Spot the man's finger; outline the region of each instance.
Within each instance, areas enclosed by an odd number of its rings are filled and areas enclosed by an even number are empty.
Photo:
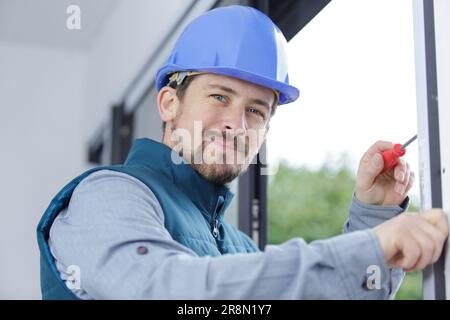
[[[435,226],[448,237],[449,231],[449,229],[447,217],[445,213],[444,213],[442,209],[430,209],[423,213],[423,218],[424,218],[433,225]]]
[[[409,191],[412,187],[414,183],[415,179],[415,175],[413,171],[411,171],[409,175],[409,180],[407,186],[405,190],[405,192],[409,192]]]
[[[409,268],[415,270],[420,270],[424,268],[432,262],[433,256],[437,250],[440,250],[435,246],[440,244],[434,242],[432,236],[425,231],[423,226],[411,225],[410,230],[414,235],[414,237],[418,244],[420,248],[420,258],[416,262],[414,266]],[[429,224],[430,228],[432,226]]]
[[[408,162],[406,162],[406,170],[405,176],[404,178],[403,183],[406,187],[408,185],[411,173],[411,171],[410,166]]]
[[[399,260],[397,265],[402,268],[408,270],[414,267],[419,259],[421,255],[421,251],[420,247],[418,243],[413,236],[404,237],[403,241],[399,241],[399,246],[401,250],[402,256]]]
[[[371,159],[374,155],[378,153],[382,153],[384,151],[393,149],[393,143],[388,141],[384,141],[380,140],[375,143],[364,153],[363,158],[364,159]]]
[[[357,177],[357,181],[358,186],[365,190],[369,189],[372,185],[375,179],[382,170],[384,166],[384,162],[381,153],[386,150],[394,148],[392,142],[382,141],[378,141],[368,149],[362,158],[358,170]]]
[[[434,250],[431,263],[434,263],[438,259],[441,254],[443,246],[444,243],[447,237],[446,236],[441,230],[427,221],[422,217],[421,218],[427,222],[425,223],[421,223],[418,227],[431,238],[434,244]]]
[[[408,166],[409,166],[404,160],[400,159],[399,158],[399,163],[395,166],[394,171],[394,176],[395,180],[401,183],[406,185],[405,180],[405,179],[407,176]]]
[[[407,163],[404,160],[400,159],[399,163],[396,165],[394,169],[393,174],[395,181],[394,189],[398,194],[402,195],[406,192],[407,184],[407,183],[409,179],[409,167]]]

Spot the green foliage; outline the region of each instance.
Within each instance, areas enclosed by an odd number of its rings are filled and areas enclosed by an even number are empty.
[[[325,239],[342,233],[344,223],[348,215],[348,210],[353,194],[355,179],[345,160],[336,168],[326,164],[315,171],[305,167],[295,167],[282,160],[275,176],[269,176],[268,208],[269,216],[269,243],[279,244],[295,237],[302,237],[308,242],[320,239]],[[407,274],[401,288],[397,294],[397,299],[422,299],[421,284],[421,273]],[[417,210],[417,206],[411,205],[410,210]]]
[[[407,273],[403,281],[400,289],[397,293],[396,298],[398,300],[419,300],[423,299],[422,290],[422,272],[416,272],[414,273]]]
[[[303,237],[307,242],[336,235],[342,233],[343,224],[348,214],[348,208],[351,201],[354,184],[354,177],[348,168],[344,166],[334,169],[325,165],[315,172],[303,167],[299,168],[291,167],[286,161],[281,161],[276,175],[270,177],[268,209],[269,215],[269,242],[277,244],[281,243],[292,237]]]

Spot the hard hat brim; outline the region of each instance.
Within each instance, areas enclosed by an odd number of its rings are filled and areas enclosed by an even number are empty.
[[[260,86],[278,91],[280,95],[279,105],[286,104],[293,102],[298,99],[300,92],[296,87],[287,84],[283,82],[274,80],[260,75],[243,70],[231,67],[197,67],[188,69],[182,66],[170,64],[159,70],[156,77],[157,81],[157,90],[159,90],[168,83],[168,77],[171,73],[179,71],[199,71],[228,76],[243,80]]]

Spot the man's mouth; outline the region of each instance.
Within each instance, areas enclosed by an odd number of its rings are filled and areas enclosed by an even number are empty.
[[[234,143],[225,142],[225,141],[216,140],[211,142],[213,143],[219,147],[224,151],[228,150],[226,149],[232,149],[230,150],[236,151],[236,147]]]

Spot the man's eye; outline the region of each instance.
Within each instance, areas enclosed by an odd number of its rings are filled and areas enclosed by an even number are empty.
[[[254,108],[249,108],[248,110],[252,113],[254,113],[259,116],[261,116],[265,121],[266,117],[265,114],[259,111],[258,109]]]
[[[217,100],[221,102],[225,102],[226,100],[224,96],[218,94],[214,94],[210,96]]]

